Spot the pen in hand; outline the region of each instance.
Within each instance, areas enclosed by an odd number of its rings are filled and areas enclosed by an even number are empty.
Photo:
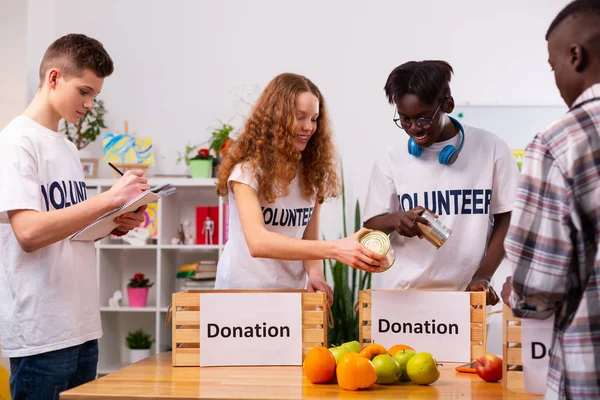
[[[123,173],[116,167],[110,162],[108,162],[108,165],[112,168],[118,173],[122,176],[123,176]]]

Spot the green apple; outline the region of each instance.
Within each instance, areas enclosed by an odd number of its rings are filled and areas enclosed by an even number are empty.
[[[341,357],[345,354],[351,351],[346,347],[340,346],[336,347],[329,348],[329,351],[333,354],[336,361],[336,365],[338,364]]]
[[[340,346],[345,347],[351,352],[359,353],[360,352],[362,348],[361,344],[357,341],[350,341],[352,342],[347,342],[342,344],[342,345]]]
[[[401,373],[400,380],[403,381],[410,381],[409,376],[408,378],[407,370],[406,366],[409,360],[416,354],[414,350],[400,350],[395,353],[394,358],[398,363],[400,367],[400,375]]]
[[[388,354],[380,354],[373,358],[372,362],[375,368],[377,379],[377,384],[390,384],[395,382],[399,379],[400,375],[400,367],[395,359]]]
[[[427,352],[421,352],[410,358],[406,366],[408,376],[413,383],[423,385],[427,385],[433,383],[439,379],[440,375],[440,371],[437,365],[437,362],[433,355]]]

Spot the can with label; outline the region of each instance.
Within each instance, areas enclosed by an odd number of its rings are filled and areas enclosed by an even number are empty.
[[[360,242],[361,244],[377,254],[386,256],[386,259],[382,263],[380,267],[382,272],[388,270],[393,264],[395,260],[395,253],[390,241],[389,236],[382,231],[374,230],[361,237]]]
[[[437,248],[439,248],[447,241],[450,236],[452,232],[449,228],[444,225],[439,219],[435,218],[433,214],[427,210],[424,210],[421,214],[422,217],[428,221],[431,225],[425,225],[417,221],[417,223],[425,238]]]

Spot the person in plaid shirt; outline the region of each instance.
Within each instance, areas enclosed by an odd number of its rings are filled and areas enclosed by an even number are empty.
[[[503,298],[512,308],[515,316],[522,318],[544,319],[555,315],[554,329],[547,383],[546,398],[600,399],[600,255],[597,250],[600,237],[600,0],[576,0],[565,7],[552,22],[546,36],[548,43],[549,59],[561,97],[570,108],[567,114],[535,137],[526,150],[521,180],[505,246],[508,259],[513,263],[513,278],[505,283],[502,293]]]

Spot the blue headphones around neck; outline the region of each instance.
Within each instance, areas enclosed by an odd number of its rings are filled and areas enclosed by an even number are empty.
[[[461,139],[458,148],[452,145],[448,145],[443,148],[439,155],[439,163],[443,165],[452,165],[457,159],[459,154],[462,149],[464,143],[465,135],[464,129],[462,125],[454,117],[448,116],[453,123],[458,127],[461,133]],[[422,155],[423,149],[410,137],[408,143],[408,151],[412,156],[419,157]]]

